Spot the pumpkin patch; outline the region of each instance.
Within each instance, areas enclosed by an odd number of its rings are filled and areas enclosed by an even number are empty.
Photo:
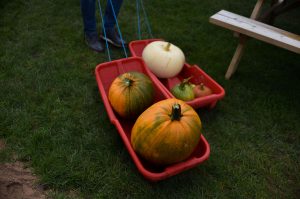
[[[136,117],[148,107],[152,104],[154,96],[154,89],[153,84],[149,77],[139,72],[129,72],[122,74],[115,78],[111,85],[109,89],[108,98],[114,110],[121,116],[125,118],[131,118]]]
[[[150,162],[157,165],[166,165],[182,161],[189,157],[197,145],[200,139],[202,126],[200,118],[193,108],[184,102],[177,99],[173,98],[160,101],[154,104],[143,112],[136,121],[132,129],[131,136],[131,143],[135,151],[145,159]]]

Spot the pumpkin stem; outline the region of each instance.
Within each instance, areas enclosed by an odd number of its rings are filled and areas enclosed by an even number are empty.
[[[167,51],[171,50],[170,49],[171,43],[168,42],[166,46],[163,48]]]
[[[183,80],[183,83],[188,83],[189,81],[193,76],[191,76]]]
[[[189,83],[189,80],[194,76],[191,76],[183,80],[180,84],[180,89],[183,90],[184,86],[184,85]]]
[[[133,81],[134,80],[132,80],[128,78],[124,78],[124,79],[126,86],[131,86],[131,85]]]
[[[181,108],[180,104],[176,103],[175,104],[174,103],[172,107],[171,120],[173,121],[175,120],[180,121],[181,115],[182,117],[181,112]]]
[[[203,90],[204,90],[204,84],[202,82],[200,85],[200,89]]]

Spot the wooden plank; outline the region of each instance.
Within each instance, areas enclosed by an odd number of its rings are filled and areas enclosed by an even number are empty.
[[[260,15],[262,6],[263,6],[264,0],[258,0],[256,4],[255,5],[255,6],[251,14],[250,18],[253,19],[258,19],[259,15]],[[237,37],[241,36],[240,33],[234,32],[234,36]]]
[[[276,46],[281,47],[294,52],[300,54],[300,36],[283,30],[251,19],[223,10],[210,17],[210,22],[212,23],[231,30],[263,41],[272,44]]]

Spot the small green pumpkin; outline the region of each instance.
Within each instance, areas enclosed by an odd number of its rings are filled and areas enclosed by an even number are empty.
[[[194,99],[195,97],[193,89],[193,85],[188,81],[192,78],[191,77],[184,79],[182,82],[176,85],[171,89],[171,93],[178,99],[185,101],[189,101]]]

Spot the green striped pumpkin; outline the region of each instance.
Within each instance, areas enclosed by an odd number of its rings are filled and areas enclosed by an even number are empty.
[[[140,114],[153,103],[154,95],[154,89],[153,84],[149,77],[142,73],[138,72],[127,72],[122,74],[115,78],[111,85],[109,89],[108,98],[110,102],[113,109],[121,116],[125,118],[131,118],[136,117]]]

